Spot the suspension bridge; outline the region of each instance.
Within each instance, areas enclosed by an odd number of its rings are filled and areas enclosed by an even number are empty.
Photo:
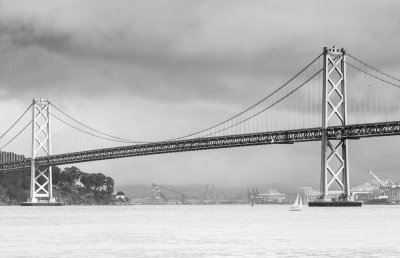
[[[325,47],[322,52],[290,79],[272,91],[266,93],[264,97],[248,107],[227,119],[207,128],[178,137],[148,141],[135,140],[108,134],[75,118],[47,99],[35,99],[0,137],[1,150],[0,163],[0,171],[10,171],[18,169],[31,169],[31,189],[28,204],[55,203],[52,193],[52,166],[118,158],[201,150],[273,144],[293,144],[298,142],[321,141],[321,162],[320,183],[321,201],[330,202],[329,189],[340,189],[346,198],[350,195],[348,146],[349,140],[370,137],[400,135],[400,80],[342,49]]]

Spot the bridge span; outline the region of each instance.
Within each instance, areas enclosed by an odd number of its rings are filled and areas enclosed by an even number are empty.
[[[350,196],[350,187],[348,141],[352,139],[396,135],[400,135],[400,79],[384,72],[351,55],[343,49],[334,47],[324,47],[322,52],[299,72],[256,102],[227,119],[219,122],[213,126],[172,139],[160,141],[135,141],[105,133],[69,115],[47,99],[35,99],[22,115],[0,137],[0,171],[31,168],[31,189],[29,203],[47,201],[51,203],[56,202],[52,196],[52,166],[111,159],[169,153],[272,144],[292,144],[298,142],[321,141],[321,159],[320,186],[321,200],[328,204],[331,200],[329,193],[330,189],[341,189],[343,200]],[[187,126],[182,123],[176,131],[181,131]],[[29,110],[33,116],[28,116]]]
[[[217,137],[199,138],[186,140],[166,141],[143,144],[138,144],[120,147],[99,149],[85,151],[38,157],[35,160],[35,165],[40,167],[78,163],[101,160],[140,156],[192,151],[249,146],[273,144],[292,144],[298,142],[320,141],[322,138],[322,129],[320,128],[312,128],[296,130],[288,130],[269,132],[246,134],[241,134]],[[329,140],[336,140],[357,139],[370,137],[400,135],[400,120],[395,122],[373,123],[328,127],[326,130]],[[0,163],[0,171],[20,169],[31,167],[31,158]]]

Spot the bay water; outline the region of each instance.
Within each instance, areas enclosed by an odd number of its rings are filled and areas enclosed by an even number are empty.
[[[205,257],[400,257],[400,206],[372,206],[335,208],[331,207],[304,207],[303,211],[291,212],[288,205],[256,205],[252,207],[245,205],[136,205],[132,206],[77,206],[41,207],[0,206],[0,257]]]

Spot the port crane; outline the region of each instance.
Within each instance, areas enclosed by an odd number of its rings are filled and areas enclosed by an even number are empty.
[[[400,187],[391,180],[387,178],[378,177],[372,170],[368,170],[370,175],[371,175],[375,178],[367,182],[352,189],[352,193],[353,197],[358,199],[363,198],[364,203],[369,204],[381,204],[396,203],[400,203]]]
[[[256,189],[252,188],[251,190],[249,189],[247,189],[248,197],[248,199],[251,204],[256,203],[256,204],[260,203],[260,201],[262,197],[261,197],[259,192],[257,188]]]
[[[385,182],[384,182],[376,175],[370,170],[369,171],[369,172],[377,181],[380,186],[387,187],[393,184],[392,183],[390,180],[387,180],[386,184]]]
[[[167,188],[163,186],[152,183],[151,182],[152,188],[152,190],[158,194],[159,194],[161,198],[164,202],[168,202],[168,199],[166,195],[161,192],[160,188],[173,193],[178,194],[181,198],[180,203],[183,204],[187,204],[188,202],[186,198],[186,195],[183,193]]]
[[[151,183],[153,192],[156,194],[160,195],[161,199],[165,202],[169,201],[168,200],[166,196],[164,195],[156,184]]]

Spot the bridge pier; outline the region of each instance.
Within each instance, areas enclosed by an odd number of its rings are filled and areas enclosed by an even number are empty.
[[[321,195],[319,201],[309,203],[309,206],[361,206],[362,203],[351,201],[349,179],[348,148],[348,139],[329,139],[327,132],[328,127],[335,126],[346,126],[347,122],[346,76],[345,50],[336,48],[334,45],[332,48],[323,47],[323,85],[322,108],[322,129],[321,152],[321,172],[320,191]],[[330,189],[335,190],[336,196],[332,196]]]
[[[32,107],[32,135],[31,177],[30,196],[27,202],[20,204],[23,206],[58,206],[62,204],[57,202],[53,199],[52,187],[52,170],[51,166],[37,167],[35,164],[35,158],[38,156],[51,156],[51,141],[50,118],[50,104],[49,100],[39,98],[41,99],[34,99]]]

